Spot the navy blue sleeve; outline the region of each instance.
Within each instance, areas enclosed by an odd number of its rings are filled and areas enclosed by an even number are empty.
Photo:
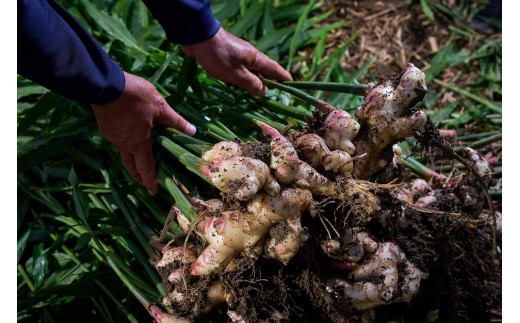
[[[211,11],[210,0],[142,0],[153,15],[159,22],[165,31],[169,41],[179,44],[193,44],[201,42],[210,38],[219,30],[220,24]]]
[[[106,104],[116,99],[122,93],[125,83],[123,71],[108,55],[88,32],[60,5],[54,0],[18,0],[17,65],[17,71],[21,75],[55,92],[71,99],[93,104]]]

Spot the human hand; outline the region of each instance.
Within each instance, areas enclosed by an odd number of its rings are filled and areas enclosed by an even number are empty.
[[[92,105],[99,127],[104,137],[112,143],[120,153],[124,165],[134,179],[145,187],[151,195],[155,195],[159,189],[156,180],[155,160],[152,151],[152,128],[156,123],[174,128],[190,136],[195,134],[196,128],[173,110],[150,82],[140,77],[125,72],[125,88],[121,96],[114,101],[104,105]]]
[[[263,77],[280,81],[292,81],[291,75],[277,63],[264,54],[259,51],[248,42],[237,37],[220,28],[218,32],[211,38],[200,43],[189,45],[182,45],[183,51],[190,57],[196,59],[206,72],[210,75],[226,83],[229,83],[240,87],[247,91],[250,95],[262,96],[267,93],[267,88],[259,78]]]

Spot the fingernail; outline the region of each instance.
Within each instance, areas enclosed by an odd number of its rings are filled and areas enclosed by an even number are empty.
[[[196,127],[194,125],[190,124],[189,123],[186,127],[185,132],[187,135],[192,136],[196,133]]]
[[[155,195],[153,191],[149,189],[147,189],[148,192],[151,196]]]

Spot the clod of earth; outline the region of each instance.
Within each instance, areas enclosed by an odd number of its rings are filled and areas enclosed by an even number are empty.
[[[426,115],[414,107],[426,94],[425,75],[410,63],[402,74],[372,86],[364,102],[356,111],[357,121],[347,112],[328,105],[321,107],[308,129],[286,136],[261,121],[253,121],[260,127],[269,143],[264,147],[269,156],[261,160],[250,146],[233,141],[222,141],[202,155],[201,171],[222,193],[223,199],[204,200],[188,197],[199,217],[192,224],[179,209],[174,207],[179,225],[188,234],[182,239],[177,238],[161,248],[162,258],[154,262],[168,292],[161,303],[172,310],[175,316],[163,313],[155,306],[149,312],[160,322],[175,322],[185,320],[231,320],[235,322],[253,322],[266,320],[349,321],[373,318],[381,307],[413,302],[424,284],[432,286],[431,278],[452,281],[463,279],[455,274],[447,276],[440,268],[444,262],[439,260],[447,252],[442,243],[451,249],[462,242],[449,234],[464,227],[471,228],[475,241],[465,241],[470,245],[468,253],[483,258],[481,268],[491,268],[486,249],[478,246],[489,246],[489,233],[474,226],[471,217],[482,211],[483,200],[475,186],[467,185],[473,175],[454,179],[448,193],[459,197],[452,206],[468,215],[447,213],[443,190],[433,190],[425,180],[407,178],[400,184],[402,153],[396,143],[414,135],[425,133]],[[491,173],[488,162],[476,152],[468,149],[467,154],[481,176],[488,182]],[[312,315],[301,309],[307,306],[314,308]],[[272,297],[279,297],[279,302],[271,303]],[[374,183],[375,177],[387,184]],[[496,281],[496,276],[488,276],[489,281]],[[490,301],[481,295],[480,302]]]

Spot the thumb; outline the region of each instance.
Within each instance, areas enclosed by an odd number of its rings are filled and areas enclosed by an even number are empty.
[[[169,106],[167,102],[163,100],[161,103],[160,108],[159,114],[156,119],[158,123],[166,126],[174,128],[186,134],[187,135],[192,136],[195,134],[196,130],[195,126],[186,120],[174,110]]]

